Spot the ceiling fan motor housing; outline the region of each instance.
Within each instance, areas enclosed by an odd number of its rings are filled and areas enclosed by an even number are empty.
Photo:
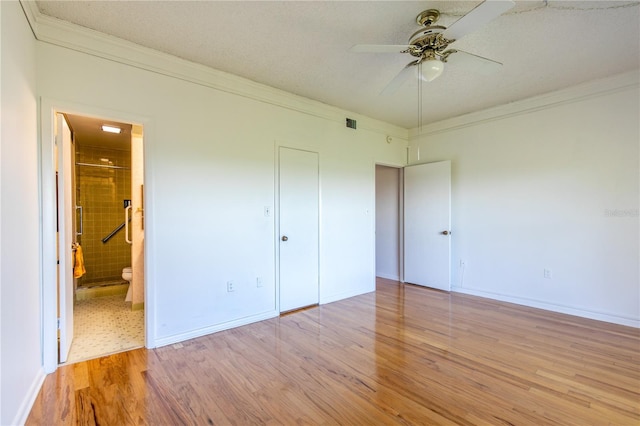
[[[409,42],[410,48],[406,51],[412,55],[412,56],[426,59],[436,57],[438,57],[445,60],[447,55],[443,55],[444,51],[453,40],[449,40],[443,37],[442,33],[447,28],[442,26],[427,26],[417,31],[410,37]]]

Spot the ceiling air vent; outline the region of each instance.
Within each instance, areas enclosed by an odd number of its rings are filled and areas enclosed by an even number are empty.
[[[356,129],[356,120],[348,118],[346,118],[346,127],[354,129]]]

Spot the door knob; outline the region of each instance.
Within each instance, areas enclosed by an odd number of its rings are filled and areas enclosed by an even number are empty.
[[[281,237],[282,241],[288,241],[288,237],[286,235]]]
[[[443,235],[450,235],[450,232],[447,230],[443,231],[440,233]]]

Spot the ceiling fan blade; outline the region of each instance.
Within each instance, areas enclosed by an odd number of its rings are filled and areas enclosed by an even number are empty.
[[[407,45],[381,45],[363,44],[359,44],[351,47],[350,51],[356,53],[401,53],[406,50],[411,46]]]
[[[511,8],[516,4],[510,0],[486,0],[468,13],[455,22],[444,31],[442,35],[449,40],[456,40],[486,24]]]
[[[488,75],[496,73],[501,69],[503,64],[499,62],[463,51],[456,51],[447,57],[447,64],[451,64],[453,66],[463,66],[465,70],[468,70],[483,75]]]
[[[380,95],[389,95],[394,93],[408,80],[415,75],[414,71],[415,69],[414,67],[419,64],[419,60],[415,60],[405,66],[387,85],[380,93]]]

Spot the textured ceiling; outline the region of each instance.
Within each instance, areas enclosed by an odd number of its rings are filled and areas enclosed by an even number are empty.
[[[293,93],[408,128],[419,125],[417,82],[407,83],[394,93],[382,96],[379,91],[413,58],[407,54],[360,54],[348,52],[353,44],[404,44],[418,27],[414,17],[424,9],[435,8],[441,11],[440,25],[448,26],[477,5],[480,1],[431,1],[417,2],[395,1],[129,1],[38,1],[38,8],[42,13]],[[515,7],[487,25],[455,42],[452,47],[504,63],[500,73],[487,76],[478,74],[462,65],[449,64],[441,77],[423,87],[422,120],[423,124],[510,102],[611,75],[640,69],[640,2],[634,1],[516,1]]]

